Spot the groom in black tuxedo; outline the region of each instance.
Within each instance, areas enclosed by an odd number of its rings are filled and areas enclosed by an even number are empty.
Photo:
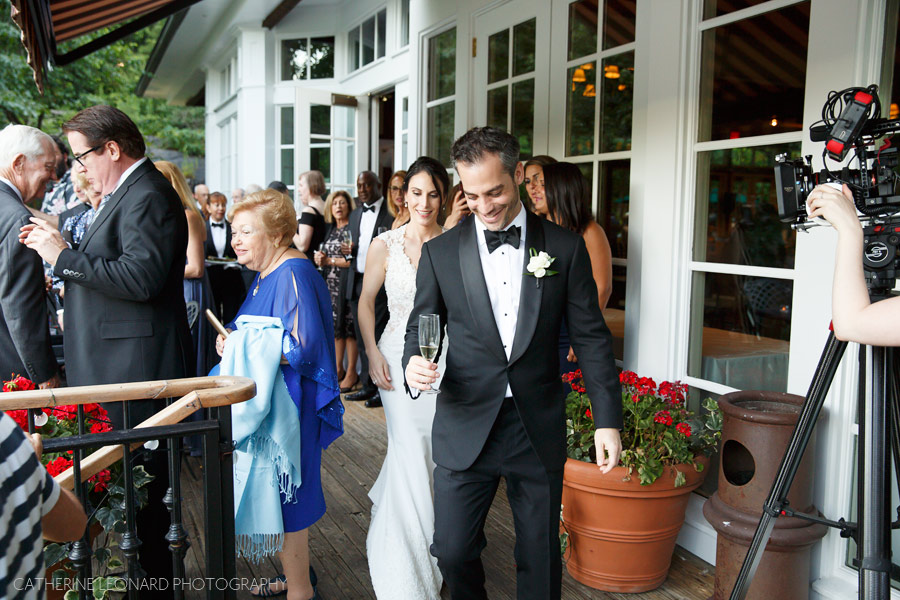
[[[432,550],[454,599],[484,599],[484,572],[480,557],[485,544],[483,525],[501,477],[505,478],[515,525],[518,599],[560,599],[561,565],[558,534],[565,449],[565,391],[558,374],[557,344],[561,319],[565,316],[591,401],[599,468],[608,473],[617,463],[621,448],[619,430],[622,426],[621,395],[609,331],[600,312],[589,258],[582,238],[526,211],[517,190],[524,177],[517,140],[506,132],[491,128],[474,128],[453,143],[452,156],[474,218],[424,244],[418,269],[416,301],[408,322],[403,361],[407,387],[425,391],[437,377],[436,366],[418,355],[418,315],[438,313],[450,342],[433,425],[435,528]],[[532,250],[546,253],[556,260],[540,278],[525,271]]]

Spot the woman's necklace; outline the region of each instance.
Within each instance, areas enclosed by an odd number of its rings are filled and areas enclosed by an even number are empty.
[[[287,250],[286,247],[282,252],[277,258],[273,260],[272,267],[266,273],[260,272],[255,288],[252,294],[255,297],[258,293],[261,281],[270,274],[274,271],[277,266],[279,260]]]

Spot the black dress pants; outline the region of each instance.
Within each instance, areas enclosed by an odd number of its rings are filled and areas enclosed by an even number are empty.
[[[435,531],[431,552],[438,560],[438,564],[453,599],[477,600],[488,598],[484,588],[485,574],[480,555],[486,544],[483,527],[501,477],[506,479],[508,497],[513,516],[516,535],[515,551],[518,600],[559,600],[561,593],[561,562],[559,538],[559,518],[561,502],[563,470],[548,472],[543,466],[529,441],[513,400],[506,398],[481,454],[469,468],[463,471],[453,471],[437,465],[434,475]]]

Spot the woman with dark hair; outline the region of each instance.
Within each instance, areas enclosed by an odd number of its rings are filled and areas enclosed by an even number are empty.
[[[409,223],[376,237],[369,248],[359,309],[360,330],[369,353],[369,371],[373,382],[379,387],[387,424],[388,449],[381,471],[369,494],[373,504],[367,540],[367,553],[371,578],[377,598],[439,600],[442,580],[436,559],[429,552],[434,530],[431,475],[435,466],[432,458],[431,428],[436,406],[435,395],[424,394],[412,402],[404,391],[402,361],[406,326],[414,304],[416,289],[416,271],[424,243],[443,232],[437,220],[450,184],[444,165],[431,157],[420,157],[410,167],[403,184],[403,191],[410,217]],[[387,294],[390,318],[376,347],[374,300],[383,284]]]
[[[546,203],[544,195],[544,181],[543,168],[548,165],[558,162],[553,157],[546,155],[538,155],[533,157],[524,163],[524,169],[525,177],[523,184],[531,204],[530,210],[536,214],[545,218],[548,218]]]
[[[592,273],[598,292],[598,302],[601,309],[605,308],[612,291],[612,274],[611,251],[607,237],[602,227],[593,219],[589,205],[590,192],[582,173],[576,165],[566,162],[557,162],[543,166],[542,173],[543,183],[541,193],[545,200],[548,218],[557,225],[579,234],[583,237],[591,261]],[[577,369],[577,365],[568,363],[575,363],[577,359],[569,344],[568,331],[564,320],[560,337],[560,372],[564,373]]]

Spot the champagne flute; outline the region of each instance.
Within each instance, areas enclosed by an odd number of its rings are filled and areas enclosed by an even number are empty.
[[[341,232],[341,240],[342,244],[346,244],[351,250],[350,254],[344,256],[347,261],[352,260],[352,234],[348,228]]]
[[[439,315],[435,314],[423,314],[419,316],[418,331],[418,338],[421,355],[427,360],[433,363],[438,351],[440,340],[440,322]],[[438,394],[441,390],[432,388],[431,390],[422,391],[422,393],[433,394]]]

